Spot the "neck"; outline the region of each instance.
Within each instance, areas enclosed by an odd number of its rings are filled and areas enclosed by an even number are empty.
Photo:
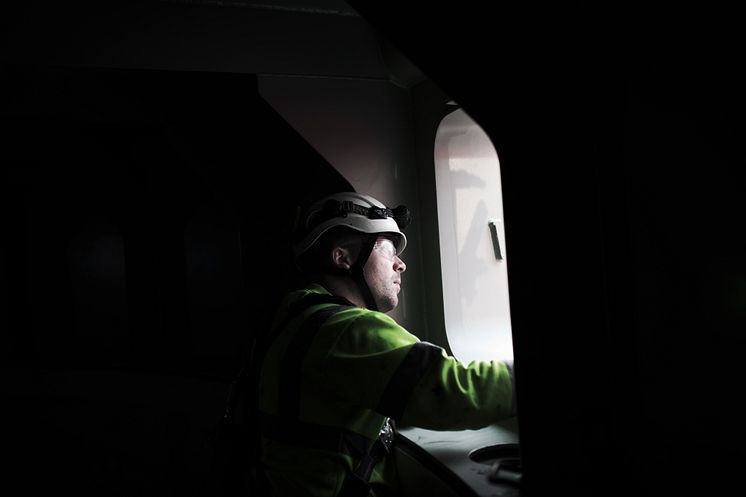
[[[319,283],[333,295],[340,296],[345,298],[358,307],[364,308],[366,307],[364,299],[359,289],[352,278],[332,275],[322,275],[317,278]]]

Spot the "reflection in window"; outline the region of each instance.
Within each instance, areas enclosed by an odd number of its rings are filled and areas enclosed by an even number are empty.
[[[512,359],[513,353],[510,321],[507,270],[507,256],[504,235],[500,172],[497,154],[488,136],[464,111],[459,109],[445,117],[437,130],[435,145],[435,167],[444,304],[447,337],[453,354],[462,361],[500,359]]]

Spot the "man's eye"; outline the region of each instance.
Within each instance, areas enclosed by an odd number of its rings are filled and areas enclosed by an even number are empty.
[[[393,243],[389,240],[384,240],[379,243],[379,245],[380,249],[384,252],[390,257],[392,257],[396,255],[396,249]]]

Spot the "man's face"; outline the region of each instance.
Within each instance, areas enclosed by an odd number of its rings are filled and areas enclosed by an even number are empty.
[[[384,236],[379,236],[376,242],[364,269],[366,280],[371,291],[381,312],[387,312],[393,310],[398,304],[398,295],[401,290],[402,274],[406,269],[406,264],[399,258],[393,241]]]

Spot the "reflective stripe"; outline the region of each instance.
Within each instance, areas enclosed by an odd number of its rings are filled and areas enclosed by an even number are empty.
[[[389,381],[378,404],[377,411],[396,420],[400,419],[403,414],[410,396],[416,385],[430,366],[442,356],[442,348],[427,342],[418,342],[413,345]]]
[[[284,353],[282,360],[282,364],[279,382],[278,415],[283,418],[294,419],[298,417],[300,404],[301,374],[303,359],[324,322],[331,316],[350,307],[344,306],[334,306],[318,310],[306,319],[302,326],[296,332]]]

